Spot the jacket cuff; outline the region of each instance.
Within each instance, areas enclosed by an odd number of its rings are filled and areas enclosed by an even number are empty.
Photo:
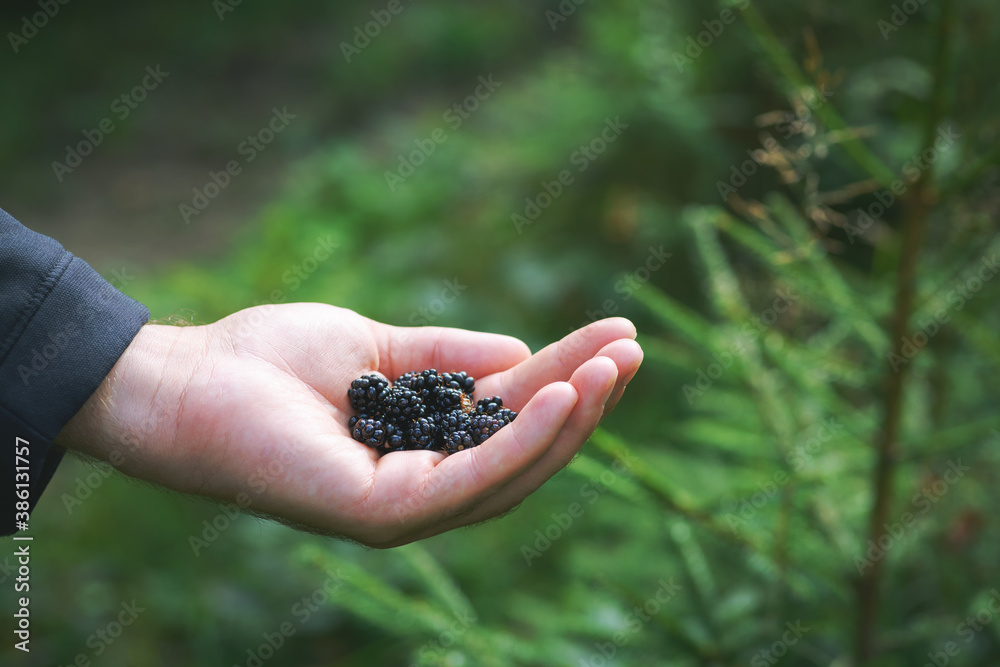
[[[0,489],[9,489],[0,505],[0,534],[8,535],[16,531],[16,521],[26,517],[14,514],[24,509],[15,481],[22,465],[29,474],[28,512],[33,509],[62,456],[62,451],[51,443],[62,429],[96,391],[140,329],[149,320],[149,309],[117,290],[85,262],[64,251],[65,255],[57,262],[32,298],[37,308],[27,314],[26,322],[0,364],[0,434],[4,439],[0,452]],[[28,441],[28,456],[18,460],[12,451],[19,446],[17,438]]]

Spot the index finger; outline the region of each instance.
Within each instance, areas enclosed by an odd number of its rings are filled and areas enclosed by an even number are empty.
[[[605,347],[619,340],[633,340],[636,335],[636,328],[629,320],[621,318],[610,318],[592,323],[571,333],[559,341],[551,344],[521,363],[482,383],[483,395],[499,394],[507,405],[515,409],[526,404],[540,388],[553,382],[567,381],[578,368],[596,355]]]
[[[437,327],[396,327],[371,321],[372,332],[377,343],[379,356],[379,371],[388,378],[394,379],[405,372],[433,368],[443,371],[466,371],[472,376],[478,378],[511,368],[531,356],[529,347],[517,338],[504,335],[471,331],[462,329]]]

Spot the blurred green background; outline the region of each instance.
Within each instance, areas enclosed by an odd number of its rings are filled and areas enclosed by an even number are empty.
[[[175,6],[119,2],[46,3],[4,2],[0,74],[0,205],[28,226],[55,237],[161,318],[209,323],[243,307],[278,301],[323,301],[393,324],[458,326],[516,335],[536,349],[589,321],[615,313],[635,320],[647,359],[619,407],[572,465],[505,518],[401,548],[378,552],[309,535],[115,476],[67,459],[34,513],[31,656],[0,645],[4,665],[449,665],[995,665],[1000,658],[1000,530],[990,517],[998,502],[1000,325],[991,263],[997,254],[1000,6],[987,0],[916,3],[636,0],[459,3],[424,0],[343,5],[306,0],[285,4],[204,0]],[[12,598],[11,546],[1,571],[3,599]],[[223,528],[205,549],[191,547],[207,523]],[[272,138],[264,131],[277,110],[295,116]],[[142,611],[122,630],[114,622],[133,601]],[[235,160],[239,174],[219,176]]]

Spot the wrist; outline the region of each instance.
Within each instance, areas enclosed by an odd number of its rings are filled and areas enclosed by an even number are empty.
[[[183,393],[183,381],[179,376],[187,366],[177,353],[183,349],[180,338],[186,331],[167,326],[147,324],[141,328],[97,390],[57,436],[55,444],[91,457],[106,461],[122,471],[143,476],[143,469],[155,464],[158,456],[173,439],[178,397]]]

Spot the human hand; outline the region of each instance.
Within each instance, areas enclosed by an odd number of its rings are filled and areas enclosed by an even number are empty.
[[[180,491],[219,499],[313,532],[341,536],[378,548],[396,546],[497,516],[517,505],[571,460],[605,415],[612,409],[643,360],[632,323],[620,318],[597,321],[532,355],[525,344],[507,336],[436,327],[402,328],[377,323],[351,311],[327,305],[306,303],[251,307],[210,325],[192,327],[144,326],[101,387],[59,435],[57,444],[113,463],[124,473]],[[449,456],[431,451],[394,452],[383,456],[351,438],[347,424],[352,411],[346,394],[351,381],[375,370],[392,380],[405,371],[429,369],[468,371],[477,381],[476,398],[501,395],[505,405],[519,412],[518,418],[482,445]]]

